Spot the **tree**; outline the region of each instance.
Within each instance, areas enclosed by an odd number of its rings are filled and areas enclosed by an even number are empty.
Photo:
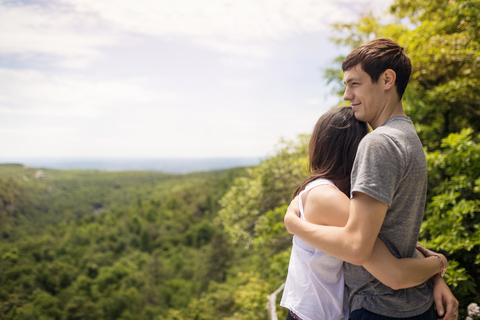
[[[103,318],[103,314],[100,308],[96,304],[84,297],[80,296],[76,296],[70,301],[66,304],[62,320],[78,320],[99,319]]]
[[[462,301],[464,306],[473,301],[478,301],[478,293],[476,289],[480,284],[480,153],[480,135],[474,135],[472,129],[465,129],[458,133],[453,133],[443,140],[440,149],[427,154],[427,161],[429,170],[430,188],[429,192],[431,201],[427,204],[424,221],[421,230],[421,236],[427,245],[448,253],[448,258],[452,260],[448,271],[447,282],[454,290],[458,298]]]
[[[219,219],[235,244],[239,243],[249,246],[258,235],[256,229],[260,220],[268,211],[290,202],[293,192],[298,185],[308,174],[308,166],[306,156],[308,136],[304,135],[299,137],[297,141],[282,141],[275,156],[265,160],[258,166],[248,170],[246,176],[235,179],[231,188],[220,201],[222,208],[218,213]],[[290,245],[286,239],[280,249]],[[284,232],[281,237],[285,238]]]

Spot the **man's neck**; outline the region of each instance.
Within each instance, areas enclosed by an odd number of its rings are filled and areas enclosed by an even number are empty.
[[[384,124],[387,120],[396,116],[406,116],[405,111],[404,113],[403,105],[401,101],[398,102],[393,105],[391,105],[387,104],[382,110],[380,114],[376,117],[376,119],[370,122],[369,123],[373,130]]]

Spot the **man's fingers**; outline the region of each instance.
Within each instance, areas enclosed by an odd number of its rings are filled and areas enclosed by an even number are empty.
[[[446,301],[445,300],[446,306],[446,311],[444,316],[443,319],[452,320],[456,320],[458,317],[458,310],[459,304],[457,300],[453,298]],[[442,307],[443,309],[443,304]]]
[[[300,216],[299,203],[299,196],[297,195],[291,202],[287,210],[287,213],[292,212],[293,212],[298,216],[296,217]]]
[[[430,250],[425,248],[418,243],[417,242],[416,249],[423,253],[426,257],[432,256],[434,253]]]
[[[432,278],[434,285],[434,299],[437,311],[438,316],[442,319],[447,320],[458,320],[458,308],[459,304],[457,299],[455,298],[446,284],[444,279],[437,275]]]
[[[287,230],[290,234],[294,234],[292,231],[291,227],[293,220],[298,219],[300,215],[298,204],[298,195],[290,204],[285,214],[284,219],[284,224]]]
[[[443,317],[444,313],[444,308],[442,299],[441,295],[440,297],[435,296],[434,299],[436,307],[437,313],[441,318]]]

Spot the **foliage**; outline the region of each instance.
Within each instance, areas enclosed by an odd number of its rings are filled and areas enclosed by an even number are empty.
[[[214,314],[234,314],[234,287],[228,297],[218,296],[224,291],[220,285],[228,280],[228,272],[235,259],[242,259],[221,227],[212,223],[219,208],[218,202],[235,178],[244,173],[243,168],[185,175],[169,175],[152,172],[114,172],[45,170],[39,175],[39,170],[18,165],[0,165],[0,223],[3,239],[0,245],[0,319],[145,319],[181,317],[188,319],[197,313],[206,316],[200,319],[211,319]]]
[[[480,196],[480,136],[474,134],[472,129],[465,129],[458,133],[453,133],[441,141],[441,148],[427,154],[430,181],[429,198],[421,231],[421,236],[425,241],[426,245],[448,253],[448,258],[452,261],[451,266],[448,270],[447,281],[464,307],[471,298],[478,297],[477,289],[480,285]]]
[[[294,190],[305,176],[308,171],[307,159],[305,158],[308,136],[299,136],[299,141],[281,141],[275,156],[263,161],[259,166],[249,169],[246,176],[238,178],[234,181],[233,185],[220,202],[222,208],[219,212],[219,217],[226,230],[234,241],[249,245],[258,234],[256,230],[260,219],[270,210],[290,202]]]

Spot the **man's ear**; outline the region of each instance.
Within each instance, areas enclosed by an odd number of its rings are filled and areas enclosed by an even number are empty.
[[[391,69],[386,69],[383,74],[384,88],[386,90],[388,90],[394,87],[395,86],[396,76],[396,72]]]

